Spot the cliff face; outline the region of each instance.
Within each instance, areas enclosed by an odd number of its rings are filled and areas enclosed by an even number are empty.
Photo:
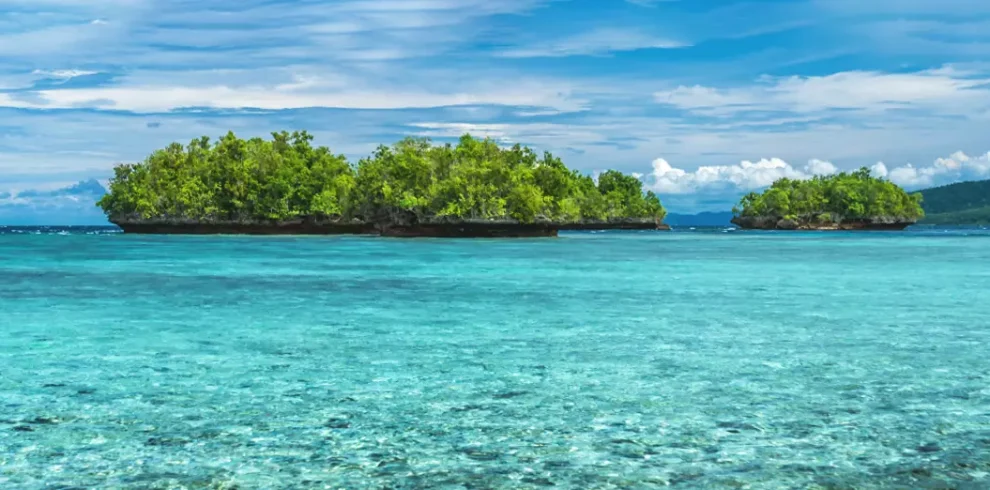
[[[303,217],[291,220],[276,221],[254,220],[229,220],[172,218],[146,219],[138,217],[111,217],[110,221],[120,227],[125,233],[146,234],[239,234],[262,235],[327,235],[360,234],[398,237],[556,237],[559,230],[670,230],[668,226],[651,219],[640,219],[634,218],[606,221],[587,221],[563,223],[541,220],[531,223],[523,223],[513,220],[476,220],[445,217],[420,218],[410,215],[404,215],[367,222],[359,220],[345,220],[322,217]]]
[[[819,223],[795,220],[771,216],[736,216],[730,222],[744,229],[771,230],[867,230],[900,231],[916,222],[912,220],[908,220],[892,217],[874,217],[857,220],[844,220],[838,223]]]

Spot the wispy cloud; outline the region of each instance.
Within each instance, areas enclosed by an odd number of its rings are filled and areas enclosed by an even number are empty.
[[[481,84],[465,87],[460,91],[431,90],[426,87],[402,87],[394,85],[370,86],[349,85],[342,87],[334,81],[317,78],[295,78],[269,84],[233,85],[222,84],[194,85],[129,84],[125,78],[119,86],[66,89],[51,89],[31,91],[32,98],[20,98],[12,94],[0,94],[0,106],[28,109],[74,109],[87,108],[151,113],[193,108],[231,109],[248,108],[275,110],[307,108],[388,109],[422,108],[461,105],[488,104],[553,108],[559,110],[577,110],[581,108],[580,101],[572,99],[559,87],[553,87],[534,81],[521,81],[510,86]]]
[[[0,36],[0,53],[15,58],[65,58],[85,51],[92,62],[133,63],[145,66],[174,65],[176,50],[213,48],[205,52],[180,54],[190,56],[185,66],[199,58],[202,66],[231,66],[245,62],[229,56],[232,51],[248,54],[253,65],[280,65],[287,60],[355,60],[396,59],[441,54],[482,34],[475,21],[493,16],[523,13],[544,5],[544,0],[451,1],[445,0],[304,2],[248,0],[232,4],[210,0],[202,1],[178,0],[167,2],[134,1],[124,2],[42,2],[39,6],[19,1],[23,17],[32,14],[49,16],[58,7],[59,23],[10,30]],[[161,59],[147,56],[151,52],[168,55]]]
[[[862,2],[858,0],[813,0],[821,9],[851,14],[882,14],[893,15],[916,14],[961,14],[968,15],[986,13],[990,13],[990,4],[981,0],[877,0],[870,2]]]
[[[641,6],[648,7],[654,7],[658,4],[663,2],[672,1],[678,1],[676,0],[624,0],[628,3]]]
[[[729,115],[744,111],[784,111],[804,113],[834,110],[855,110],[871,112],[921,107],[941,113],[971,113],[974,108],[990,106],[990,79],[984,74],[976,76],[947,67],[911,73],[890,73],[859,71],[843,72],[822,76],[763,77],[754,84],[740,87],[718,88],[702,86],[683,86],[653,94],[658,103],[709,115]]]
[[[612,53],[650,49],[670,49],[687,47],[686,43],[645,33],[616,28],[603,28],[588,32],[575,35],[552,42],[539,42],[529,45],[512,48],[499,52],[499,56],[510,58],[563,57],[585,55],[602,55]]]
[[[49,77],[62,80],[68,80],[77,77],[96,74],[99,72],[74,69],[64,69],[60,70],[54,70],[50,71],[40,70],[35,70],[31,73],[40,77]]]

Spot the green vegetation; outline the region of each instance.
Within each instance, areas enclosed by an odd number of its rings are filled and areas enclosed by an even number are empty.
[[[990,180],[983,181],[964,182],[920,191],[924,198],[923,205],[927,216],[920,222],[927,224],[961,225],[984,224],[990,224]]]
[[[733,212],[742,217],[766,217],[791,220],[798,223],[826,225],[852,221],[886,220],[913,221],[925,216],[921,206],[921,194],[909,194],[899,187],[885,179],[872,177],[867,167],[854,172],[818,177],[807,180],[780,179],[762,194],[752,193],[745,195]]]
[[[183,146],[176,143],[150,154],[143,163],[118,165],[106,196],[97,203],[111,217],[235,221],[282,220],[309,216],[368,221],[445,218],[465,220],[510,220],[526,223],[542,220],[561,222],[639,218],[662,220],[666,213],[657,196],[651,192],[643,193],[640,180],[616,171],[606,171],[596,180],[567,168],[560,159],[547,152],[540,156],[532,150],[518,145],[504,149],[491,140],[463,136],[456,145],[435,145],[425,139],[406,138],[390,147],[382,146],[355,165],[324,147],[312,147],[312,136],[305,132],[279,132],[270,141],[261,138],[239,139],[231,132],[212,145],[206,136]]]
[[[927,214],[940,214],[990,206],[990,180],[964,182],[918,191],[924,198],[924,208]]]
[[[990,206],[968,209],[960,211],[943,213],[928,215],[921,221],[922,224],[939,225],[990,225]]]

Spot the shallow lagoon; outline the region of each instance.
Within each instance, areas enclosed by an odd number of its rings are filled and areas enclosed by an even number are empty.
[[[977,230],[935,230],[894,233],[572,233],[543,240],[402,240],[371,238],[146,237],[103,234],[13,233],[0,231],[0,488],[656,488],[990,488],[990,331],[990,234]]]

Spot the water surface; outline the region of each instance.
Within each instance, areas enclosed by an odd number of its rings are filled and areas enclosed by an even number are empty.
[[[980,230],[926,230],[901,233],[578,233],[537,240],[405,240],[345,237],[140,237],[90,230],[0,230],[0,488],[607,488],[990,488],[990,235]]]

